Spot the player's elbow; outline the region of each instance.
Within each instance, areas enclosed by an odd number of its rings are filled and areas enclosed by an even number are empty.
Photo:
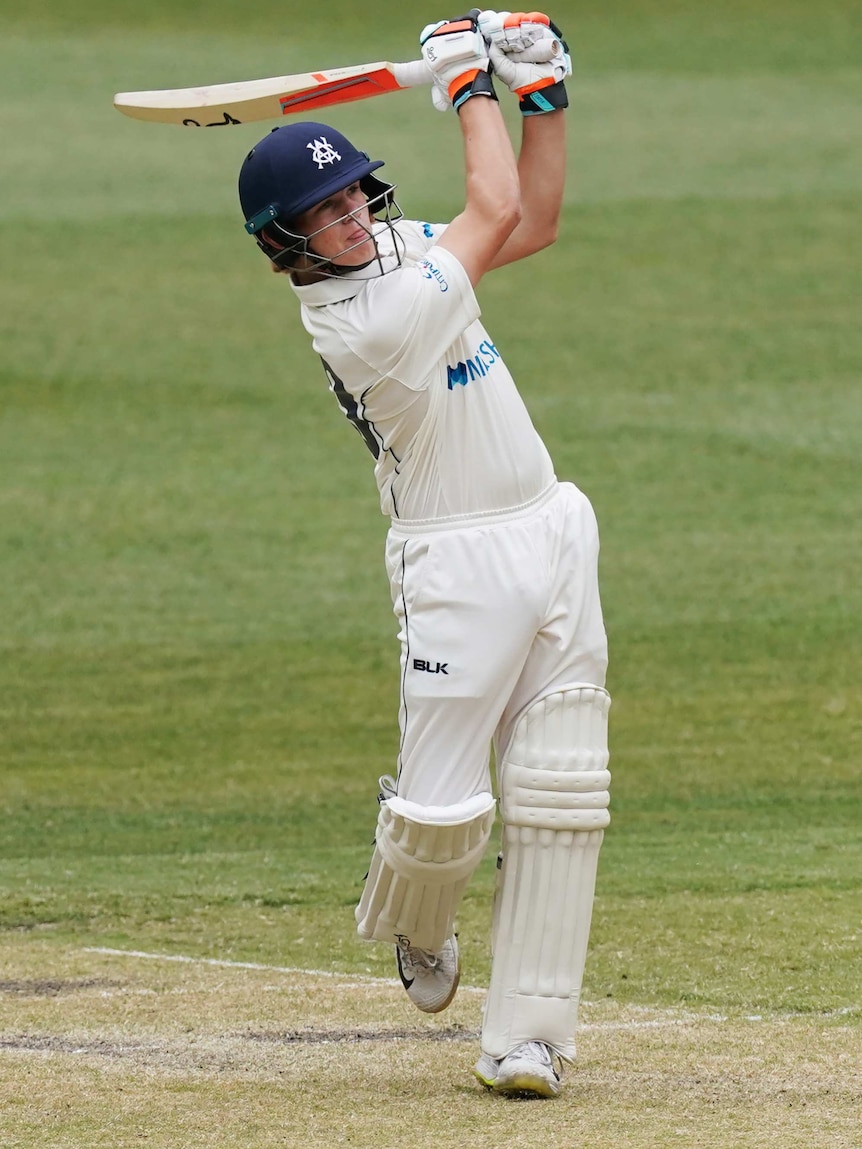
[[[555,219],[544,221],[532,230],[532,242],[533,250],[537,252],[553,245],[557,240],[559,236],[559,221]]]
[[[518,226],[522,218],[521,192],[517,172],[514,168],[511,172],[501,171],[494,173],[494,178],[489,178],[486,173],[474,171],[468,174],[467,185],[467,199],[465,213],[471,217],[473,227],[494,245],[501,246]]]
[[[497,198],[487,217],[499,240],[501,246],[519,225],[523,216],[520,195],[517,184],[505,194]]]
[[[503,198],[503,210],[506,215],[511,231],[521,223],[523,217],[523,208],[520,185],[517,175],[513,175],[513,178],[507,181],[505,194]]]

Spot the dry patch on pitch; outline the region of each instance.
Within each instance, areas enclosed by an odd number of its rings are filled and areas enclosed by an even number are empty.
[[[138,956],[67,950],[19,934],[0,943],[0,1140],[7,1149],[52,1145],[88,1149],[145,1145],[167,1149],[289,1146],[304,1149],[336,1145],[443,1149],[500,1145],[549,1149],[597,1142],[632,1149],[673,1146],[859,1149],[862,1105],[862,1031],[835,1018],[723,1019],[693,1013],[626,1008],[605,1001],[584,1006],[578,1065],[568,1073],[566,1094],[554,1102],[510,1102],[485,1093],[468,1072],[476,1056],[482,994],[467,988],[444,1015],[429,1018],[412,1010],[398,984],[353,976],[159,960]]]

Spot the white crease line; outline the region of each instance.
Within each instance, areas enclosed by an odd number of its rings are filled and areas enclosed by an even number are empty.
[[[118,949],[103,947],[85,947],[84,952],[115,956],[235,969],[244,969],[332,979],[338,981],[341,988],[357,989],[372,985],[400,988],[401,984],[399,980],[359,974],[343,974],[335,971],[279,966],[249,962],[241,962],[221,959],[151,953],[143,951]],[[711,1015],[705,1018],[682,1017],[626,1022],[581,1022],[578,1028],[582,1031],[638,1030],[643,1029],[686,1026],[698,1021],[722,1022],[727,1019],[719,1015]],[[481,987],[461,985],[458,993],[486,994],[486,990]]]
[[[335,971],[278,966],[251,962],[241,962],[222,959],[195,957],[184,955],[171,955],[132,950],[133,951],[101,947],[84,947],[84,952],[188,964],[198,964],[226,968],[255,970],[322,978],[330,978],[338,981],[343,988],[359,988],[369,985],[379,985],[391,987],[401,987],[400,980],[376,977],[371,975],[339,973]],[[483,994],[487,991],[480,987],[461,985],[458,992],[477,993]]]

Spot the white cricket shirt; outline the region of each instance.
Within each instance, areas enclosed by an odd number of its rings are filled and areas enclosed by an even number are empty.
[[[479,320],[480,309],[466,271],[452,253],[435,245],[446,226],[401,220],[394,226],[404,246],[402,267],[397,267],[391,234],[384,225],[376,235],[384,266],[396,269],[372,279],[368,269],[305,286],[292,285],[301,303],[302,321],[324,363],[330,386],[346,416],[360,432],[376,460],[375,472],[383,513],[397,520],[446,520],[514,509],[540,496],[555,480],[552,462],[497,348]]]

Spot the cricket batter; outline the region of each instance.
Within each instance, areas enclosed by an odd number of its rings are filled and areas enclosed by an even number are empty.
[[[428,25],[420,38],[437,108],[455,107],[463,138],[466,174],[465,209],[445,226],[402,219],[393,188],[373,174],[381,166],[324,123],[295,123],[275,129],[252,150],[241,167],[239,190],[247,228],[277,270],[287,272],[334,396],[372,454],[383,512],[391,518],[385,560],[401,645],[400,744],[396,778],[383,777],[375,847],[356,916],[361,937],[393,944],[404,988],[418,1009],[438,1013],[453,1000],[460,972],[454,920],[463,891],[489,844],[495,813],[489,753],[493,745],[503,835],[492,936],[493,963],[475,1075],[487,1088],[504,1094],[550,1097],[559,1093],[562,1064],[574,1060],[578,1004],[588,941],[598,855],[609,816],[607,649],[597,582],[598,534],[588,498],[571,483],[559,481],[495,341],[482,325],[475,290],[484,274],[530,255],[555,241],[564,185],[567,46],[546,15],[473,10],[467,17]],[[517,161],[495,95],[492,74],[517,97],[524,120]]]

